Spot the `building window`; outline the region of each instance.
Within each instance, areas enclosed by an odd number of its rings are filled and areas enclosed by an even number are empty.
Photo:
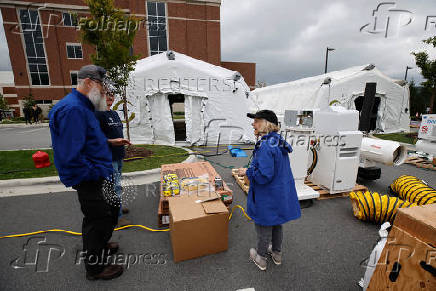
[[[75,27],[77,26],[77,16],[73,14],[69,13],[62,13],[63,24],[64,26]]]
[[[66,46],[67,52],[67,58],[70,59],[82,59],[83,57],[82,51],[82,47],[80,43],[78,44],[68,44],[68,42]]]
[[[166,7],[164,2],[155,2],[147,1],[147,10],[148,32],[148,36],[150,52],[150,55],[161,53],[167,51],[168,47],[167,33],[166,24]]]
[[[24,40],[27,59],[31,82],[32,85],[49,85],[50,83],[45,52],[38,10],[30,9],[20,9],[19,12],[21,27]]]
[[[35,100],[35,103],[38,104],[51,104],[53,103],[52,101],[54,100]]]
[[[76,71],[71,71],[70,74],[71,84],[72,86],[76,86],[77,84],[77,80],[78,72]]]

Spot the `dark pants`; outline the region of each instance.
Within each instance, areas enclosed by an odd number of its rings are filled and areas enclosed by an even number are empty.
[[[282,225],[270,226],[264,226],[256,224],[255,223],[255,227],[257,235],[257,253],[264,258],[267,254],[267,250],[270,243],[272,243],[272,250],[275,252],[281,252],[281,247],[283,236]]]
[[[29,113],[25,113],[24,116],[25,114],[25,119],[27,125],[29,123],[32,124],[32,119]]]
[[[119,207],[112,206],[105,201],[102,192],[102,186],[103,180],[97,181],[86,181],[72,187],[77,190],[82,212],[84,216],[82,224],[82,236],[85,266],[87,272],[92,275],[100,273],[103,269],[105,248],[118,221],[118,217]]]

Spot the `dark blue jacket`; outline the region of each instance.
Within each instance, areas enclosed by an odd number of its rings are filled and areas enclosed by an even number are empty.
[[[246,173],[250,181],[250,186],[247,201],[247,214],[254,220],[256,224],[267,226],[279,225],[298,218],[301,216],[301,212],[293,176],[291,169],[288,154],[293,151],[291,147],[277,132],[271,132],[260,139],[256,144],[251,164]]]
[[[123,124],[117,112],[112,110],[106,111],[96,111],[95,114],[96,117],[99,122],[102,131],[108,139],[123,138]],[[112,161],[118,161],[123,159],[125,155],[125,146],[115,146],[109,145],[109,147],[112,152]]]
[[[83,181],[97,180],[101,178],[109,177],[113,173],[112,162],[112,156],[107,141],[94,114],[94,106],[86,96],[74,89],[60,101],[54,105],[49,114],[52,145],[54,153],[54,162],[59,174],[60,179],[64,185],[68,187],[76,185]]]

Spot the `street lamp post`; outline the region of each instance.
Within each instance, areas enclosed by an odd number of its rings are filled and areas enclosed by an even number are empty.
[[[413,69],[413,67],[406,66],[406,70],[404,80],[407,81],[408,70],[411,69]]]
[[[328,59],[328,55],[330,51],[334,51],[336,49],[327,47],[326,49],[326,53],[325,66],[325,74],[327,73]]]

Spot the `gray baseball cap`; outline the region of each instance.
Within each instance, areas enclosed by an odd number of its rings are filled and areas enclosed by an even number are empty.
[[[103,67],[94,65],[86,65],[82,67],[81,68],[78,73],[78,79],[83,79],[88,78],[102,82],[104,81],[106,73],[106,71]]]

